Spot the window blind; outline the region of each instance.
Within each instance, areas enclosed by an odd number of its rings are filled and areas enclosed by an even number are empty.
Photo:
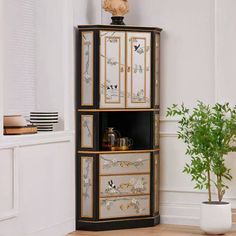
[[[35,0],[3,0],[4,18],[4,39],[4,114],[18,114],[27,115],[35,109],[36,83],[36,52],[35,43],[36,45],[35,36]]]

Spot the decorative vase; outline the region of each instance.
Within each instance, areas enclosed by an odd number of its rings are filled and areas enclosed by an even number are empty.
[[[103,135],[103,139],[102,144],[103,149],[108,150],[112,150],[112,148],[116,146],[117,139],[121,137],[121,136],[119,132],[120,131],[115,130],[115,128],[113,127],[107,127]]]
[[[124,16],[129,11],[128,0],[104,0],[103,5],[103,9],[106,11],[111,13],[112,15],[111,19],[112,19],[111,25],[125,25],[124,20],[123,22]]]
[[[205,233],[210,234],[215,234],[215,235],[219,234],[223,234],[231,230],[232,224],[232,219],[231,204],[227,202],[204,202],[201,204],[200,221],[200,227]]]

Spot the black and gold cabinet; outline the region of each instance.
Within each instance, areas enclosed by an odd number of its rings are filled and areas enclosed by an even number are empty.
[[[102,230],[153,226],[159,223],[160,219],[159,210],[159,105],[159,82],[160,28],[143,27],[95,25],[78,26],[77,37],[77,53],[76,110],[77,116],[76,147],[77,151],[76,162],[76,229],[97,230]],[[117,130],[121,140],[125,139],[133,141],[125,150],[117,146],[110,149],[104,149],[103,136],[108,127],[113,127]]]

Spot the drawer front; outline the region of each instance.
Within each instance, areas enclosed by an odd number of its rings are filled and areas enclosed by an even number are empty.
[[[145,216],[150,215],[150,196],[148,195],[144,195],[146,196],[130,197],[104,198],[100,198],[100,205],[99,218],[102,219],[116,218],[141,216]]]
[[[115,196],[129,195],[142,194],[149,194],[150,192],[150,175],[148,174],[145,174],[141,175],[132,175],[112,176],[100,176],[100,197]]]
[[[150,173],[150,153],[134,153],[130,154],[101,154],[99,158],[100,158],[100,175],[115,174],[123,174],[130,173],[128,174],[135,173]]]

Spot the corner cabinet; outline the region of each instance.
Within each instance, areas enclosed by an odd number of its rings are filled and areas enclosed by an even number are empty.
[[[105,230],[138,227],[154,226],[160,222],[159,207],[159,164],[160,160],[159,151],[159,78],[160,72],[159,68],[160,60],[160,28],[98,25],[78,26],[76,41],[77,54],[76,67],[77,71],[76,82],[76,148],[77,152],[76,157],[76,228],[88,230]],[[127,150],[103,150],[102,139],[107,127],[115,127],[123,137],[130,137],[133,141],[133,147]]]

